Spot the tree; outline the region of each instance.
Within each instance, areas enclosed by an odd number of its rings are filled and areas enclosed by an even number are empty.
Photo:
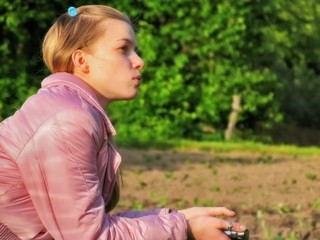
[[[320,128],[319,73],[320,50],[319,19],[320,4],[315,0],[304,1],[294,0],[289,3],[285,0],[256,1],[240,0],[236,1],[224,0],[185,0],[167,1],[127,0],[123,1],[109,0],[108,4],[130,15],[137,29],[137,40],[147,67],[143,71],[143,81],[138,98],[134,101],[114,103],[108,111],[118,130],[124,138],[146,140],[185,137],[199,139],[205,138],[204,129],[210,129],[222,135],[227,124],[233,95],[241,95],[242,108],[237,125],[242,132],[253,131],[259,126],[270,129],[275,123],[283,121],[290,124],[316,128]],[[40,47],[43,36],[55,18],[65,11],[69,5],[61,0],[48,2],[44,0],[15,0],[0,2],[0,24],[2,30],[0,34],[0,69],[1,73],[0,80],[0,119],[13,113],[25,99],[39,87],[41,79],[48,74],[42,63]],[[106,4],[101,1],[86,1],[85,4]]]

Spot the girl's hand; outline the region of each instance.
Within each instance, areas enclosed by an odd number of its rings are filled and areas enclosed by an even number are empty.
[[[229,225],[228,221],[219,218],[206,216],[202,216],[198,217],[187,220],[188,228],[188,240],[227,240],[231,239],[222,231],[228,230],[228,225]],[[235,231],[242,232],[246,230],[246,228],[243,224],[233,222],[232,225],[233,224],[232,230]]]
[[[235,212],[224,207],[194,207],[182,210],[178,210],[178,212],[183,213],[187,221],[188,227],[188,239],[203,240],[214,240],[212,239],[221,240],[229,240],[229,237],[222,231],[228,230],[229,223],[225,220],[217,217],[218,216],[233,217],[237,214]],[[232,222],[232,230],[235,231],[242,232],[246,230],[245,226],[239,223]]]
[[[178,212],[183,213],[185,217],[188,220],[197,217],[204,216],[208,216],[213,217],[220,216],[233,217],[237,214],[235,212],[224,207],[193,207],[191,208],[190,208],[182,210],[178,210]]]

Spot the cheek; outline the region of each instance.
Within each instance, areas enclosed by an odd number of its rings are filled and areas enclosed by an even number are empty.
[[[97,64],[94,68],[97,75],[101,74],[103,78],[104,77],[107,75],[111,74],[113,71],[113,67],[112,67],[113,65],[109,63],[101,63]]]
[[[126,55],[122,55],[115,60],[115,64],[119,65],[117,66],[127,67],[127,68],[131,66],[131,58],[132,58],[130,54],[130,56]]]
[[[115,77],[119,75],[125,74],[125,71],[131,68],[131,62],[129,57],[125,56],[116,56],[118,57],[109,58],[108,60],[102,61],[93,65],[92,71],[94,71],[94,75],[102,77]]]

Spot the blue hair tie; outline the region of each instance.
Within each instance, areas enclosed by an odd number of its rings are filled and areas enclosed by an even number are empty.
[[[71,17],[75,17],[78,13],[76,8],[72,6],[71,5],[68,9],[68,13]]]

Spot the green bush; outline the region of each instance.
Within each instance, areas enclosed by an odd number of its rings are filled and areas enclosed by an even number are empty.
[[[264,129],[272,128],[275,123],[282,122],[304,127],[320,128],[320,86],[319,81],[320,51],[319,18],[320,4],[315,0],[292,0],[289,5],[286,0],[254,1],[240,0],[236,1],[224,0],[213,1],[205,0],[170,0],[152,1],[147,0],[123,1],[110,0],[106,3],[121,10],[130,15],[137,28],[137,39],[146,67],[143,71],[143,81],[139,95],[135,101],[112,103],[108,112],[122,138],[129,140],[139,139],[145,141],[173,138],[221,139],[231,110],[231,103],[233,94],[239,94],[242,99],[242,107],[238,121],[239,136],[245,136],[244,132],[254,133],[258,126]],[[2,30],[0,34],[0,75],[0,119],[13,113],[24,100],[40,86],[40,82],[47,73],[41,59],[40,47],[43,36],[56,17],[65,12],[68,6],[65,1],[57,0],[53,2],[29,0],[5,0],[0,3],[0,23]],[[86,1],[85,4],[107,4],[101,1]],[[210,134],[205,134],[206,129],[210,129]]]

